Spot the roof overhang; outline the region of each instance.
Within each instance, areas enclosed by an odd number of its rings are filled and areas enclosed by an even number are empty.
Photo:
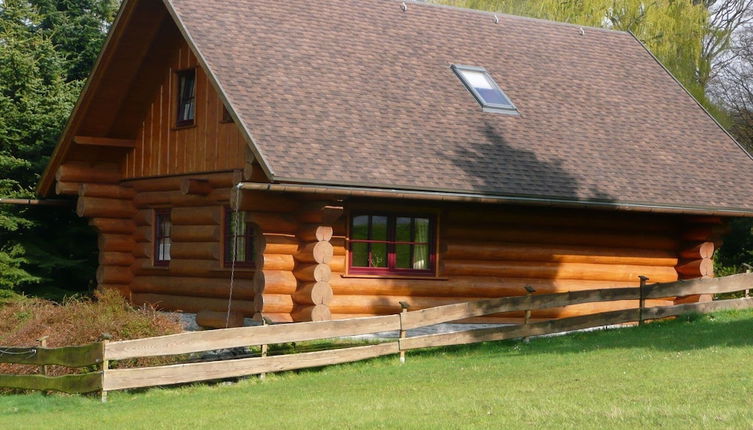
[[[467,192],[429,191],[388,188],[362,187],[351,186],[242,182],[236,186],[241,190],[332,195],[345,198],[356,198],[360,197],[375,198],[422,200],[442,202],[456,202],[498,204],[512,204],[530,206],[628,211],[652,213],[733,217],[753,217],[753,211],[739,208],[714,208],[695,206],[666,205],[640,202],[619,202],[588,200],[573,200],[550,197],[507,195],[501,195]]]

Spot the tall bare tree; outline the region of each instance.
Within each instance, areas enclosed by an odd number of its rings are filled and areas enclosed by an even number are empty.
[[[704,37],[698,71],[697,80],[702,87],[707,88],[710,81],[719,73],[735,61],[741,44],[743,40],[737,36],[753,23],[753,0],[702,0],[703,5],[709,10],[709,17],[708,28]]]
[[[736,35],[733,51],[727,64],[716,74],[711,82],[710,91],[713,97],[720,102],[727,111],[732,121],[730,130],[735,137],[753,153],[753,25],[749,25]]]

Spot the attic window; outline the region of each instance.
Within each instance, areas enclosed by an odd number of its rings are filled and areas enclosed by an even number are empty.
[[[452,65],[452,69],[461,80],[466,87],[473,95],[482,107],[484,111],[490,112],[513,113],[517,113],[517,110],[510,100],[504,93],[484,68],[474,66]]]
[[[195,69],[189,69],[177,73],[178,81],[178,99],[177,101],[178,105],[176,126],[180,127],[185,126],[190,126],[194,124],[195,116],[195,98],[196,92],[195,83],[196,79]]]

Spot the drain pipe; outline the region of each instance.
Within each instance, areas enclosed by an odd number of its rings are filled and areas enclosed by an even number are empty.
[[[27,206],[72,206],[74,202],[70,200],[52,199],[27,199],[5,198],[0,198],[0,204],[14,205]]]

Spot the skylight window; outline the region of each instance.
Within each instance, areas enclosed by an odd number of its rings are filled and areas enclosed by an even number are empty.
[[[516,108],[485,69],[481,67],[456,65],[452,65],[452,69],[458,76],[469,91],[471,92],[482,107],[484,111],[492,112],[511,113],[517,113]]]

